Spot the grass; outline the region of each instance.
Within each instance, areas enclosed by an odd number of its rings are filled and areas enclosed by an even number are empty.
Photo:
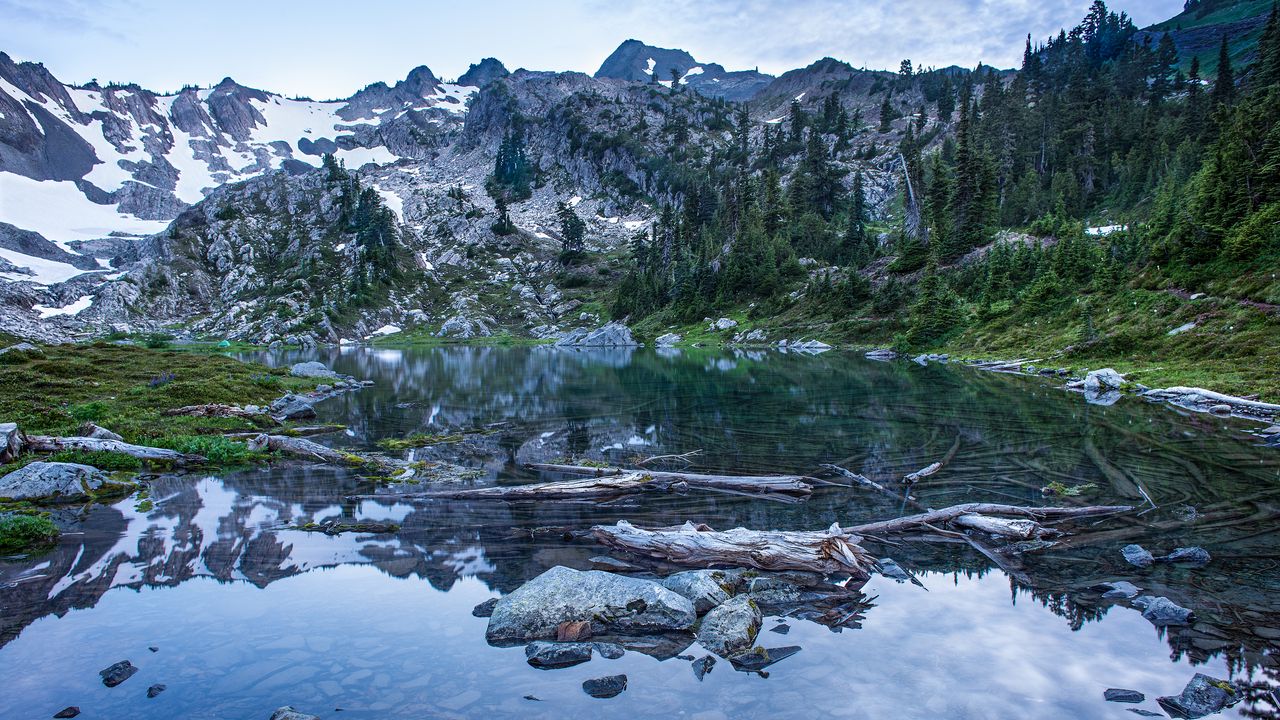
[[[41,353],[8,353],[0,357],[0,418],[16,423],[29,434],[72,435],[87,420],[118,433],[128,442],[205,454],[215,464],[239,464],[257,459],[240,443],[220,437],[225,432],[257,430],[250,421],[239,418],[202,418],[162,415],[163,411],[184,406],[212,403],[266,405],[286,392],[304,392],[315,388],[316,380],[290,377],[285,369],[274,369],[255,363],[245,363],[222,355],[149,349],[125,345],[98,343],[44,347]],[[95,454],[91,459],[126,469],[127,461],[114,455]]]
[[[462,442],[465,437],[461,434],[427,434],[415,433],[402,438],[391,438],[380,440],[377,444],[384,449],[391,450],[400,450],[425,447],[438,444]]]
[[[10,514],[0,518],[0,552],[8,552],[21,551],[50,544],[56,540],[59,534],[57,527],[47,518],[39,515],[21,514]]]

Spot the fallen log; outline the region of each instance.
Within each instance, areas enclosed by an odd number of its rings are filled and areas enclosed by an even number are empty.
[[[974,514],[960,515],[951,521],[951,525],[992,535],[1017,540],[1041,539],[1060,535],[1058,531],[1045,528],[1035,521],[1024,519],[1018,519],[998,518],[985,515]]]
[[[590,532],[599,543],[615,549],[692,567],[747,567],[773,571],[796,570],[830,573],[847,573],[858,579],[867,579],[876,560],[858,544],[861,539],[836,525],[824,531],[755,531],[739,528],[726,531],[715,531],[705,525],[686,524],[676,528],[649,530],[635,527],[621,519],[615,526],[594,526]]]
[[[1133,510],[1133,506],[1038,507],[1031,507],[989,503],[967,503],[904,517],[864,524],[849,528],[847,532],[860,535],[880,535],[929,530],[927,526],[951,523],[962,516],[973,515],[1007,515],[1038,520],[1060,520],[1116,514]]]
[[[903,479],[903,484],[912,484],[924,478],[932,475],[936,473],[944,467],[954,458],[960,447],[961,443],[961,438],[958,434],[947,452],[941,460],[933,463],[917,471],[907,474]]]
[[[1083,447],[1086,455],[1093,463],[1108,481],[1117,495],[1126,498],[1136,499],[1146,497],[1134,481],[1122,470],[1111,463],[1102,453],[1090,437],[1086,436],[1084,440]]]
[[[208,461],[203,456],[178,452],[170,449],[136,445],[116,440],[82,437],[63,437],[27,435],[25,446],[27,450],[45,453],[54,453],[65,450],[77,450],[91,452],[112,452],[124,454],[149,462],[171,463],[176,466],[202,463]]]
[[[163,411],[162,416],[181,416],[219,418],[240,418],[249,420],[258,424],[275,425],[276,421],[264,412],[251,412],[237,406],[222,404],[203,404],[170,409]]]
[[[413,499],[501,500],[508,501],[594,499],[612,497],[650,490],[680,490],[681,483],[654,479],[650,473],[633,472],[623,475],[612,475],[599,478],[590,478],[518,485],[431,491],[418,493],[382,494],[361,497]]]
[[[331,448],[309,440],[279,435],[260,434],[248,441],[247,445],[249,450],[255,452],[275,451],[282,454],[305,459],[317,460],[326,463],[359,466],[372,464],[379,465],[387,465],[387,463]]]
[[[690,487],[706,488],[747,493],[774,493],[797,497],[808,497],[812,492],[812,484],[815,480],[806,476],[787,475],[747,476],[723,475],[660,471],[644,471],[655,480],[686,483]],[[530,463],[525,466],[534,470],[600,477],[627,474],[635,471],[607,467],[603,468],[562,464]]]

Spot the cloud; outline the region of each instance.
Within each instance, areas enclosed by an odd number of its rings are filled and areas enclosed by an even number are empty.
[[[126,0],[41,0],[35,1],[13,0],[0,0],[0,16],[16,30],[17,26],[26,25],[41,32],[72,36],[90,34],[120,41],[128,40],[126,34],[99,22],[97,18],[115,18],[136,9],[133,3]]]

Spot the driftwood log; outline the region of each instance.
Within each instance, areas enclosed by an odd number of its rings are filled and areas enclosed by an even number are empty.
[[[866,579],[876,560],[859,544],[860,538],[835,525],[824,531],[755,531],[738,528],[726,531],[715,531],[705,525],[686,524],[676,528],[649,530],[635,527],[624,520],[612,526],[594,526],[591,535],[602,544],[615,549],[688,566],[707,567],[717,566],[754,568],[773,571],[786,570],[815,571],[825,573],[847,573],[859,579]]]
[[[339,451],[309,440],[279,435],[260,434],[248,441],[247,446],[250,451],[257,452],[274,451],[285,455],[335,464],[358,466],[369,464],[381,464],[376,461],[350,453]]]
[[[718,532],[704,525],[689,523],[676,528],[642,529],[623,520],[612,526],[594,526],[590,534],[597,542],[614,549],[692,567],[736,566],[772,570],[800,570],[827,573],[845,572],[864,580],[875,561],[861,545],[863,537],[910,533],[928,533],[967,542],[1015,577],[1022,577],[1001,552],[960,531],[973,530],[1013,540],[1028,540],[1060,535],[1057,531],[1044,527],[1036,520],[1064,520],[1113,514],[1133,509],[1127,506],[1071,507],[1027,507],[986,503],[969,503],[896,519],[843,528],[836,524],[824,531],[757,531],[740,528]],[[1016,516],[1011,520],[997,515]]]
[[[124,454],[149,462],[170,463],[177,466],[201,463],[207,461],[203,456],[183,453],[170,449],[136,445],[116,440],[82,437],[63,437],[28,435],[25,439],[25,449],[37,452],[53,453],[65,450],[76,450],[94,452],[112,452]]]
[[[653,478],[650,473],[633,472],[622,475],[611,475],[599,478],[586,478],[562,481],[505,486],[495,486],[391,495],[384,494],[368,496],[373,498],[422,499],[495,500],[511,501],[595,499],[625,495],[650,490],[678,490],[680,484]]]
[[[815,480],[806,476],[786,475],[748,476],[705,474],[683,472],[645,471],[645,474],[656,480],[671,482],[683,482],[690,487],[745,493],[779,494],[797,498],[807,498],[812,492],[812,485]],[[586,475],[598,478],[628,474],[635,471],[607,467],[603,468],[573,465],[534,463],[526,465],[530,469],[578,475]]]
[[[258,424],[275,425],[276,421],[264,412],[250,412],[240,407],[226,404],[205,404],[180,407],[166,410],[161,413],[165,416],[182,416],[220,418],[240,418],[249,420]]]

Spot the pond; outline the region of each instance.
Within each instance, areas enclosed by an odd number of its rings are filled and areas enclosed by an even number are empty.
[[[801,649],[763,672],[738,672],[726,661],[699,679],[689,661],[707,654],[697,645],[547,671],[528,666],[523,649],[491,647],[472,608],[558,565],[588,570],[604,548],[533,528],[587,528],[624,519],[641,526],[670,526],[692,520],[720,528],[812,530],[910,514],[903,500],[858,487],[823,485],[804,503],[702,492],[640,495],[602,503],[522,503],[348,498],[386,490],[346,469],[291,463],[227,473],[161,477],[151,485],[152,508],[136,499],[60,513],[82,516],[81,528],[44,554],[0,559],[0,667],[7,669],[0,718],[46,718],[73,704],[91,718],[261,718],[284,704],[327,718],[548,717],[1118,718],[1130,707],[1157,712],[1156,695],[1176,695],[1197,671],[1245,686],[1247,698],[1225,716],[1277,717],[1280,622],[1280,450],[1262,445],[1249,423],[1182,411],[1128,397],[1110,406],[1094,405],[1050,380],[945,365],[872,362],[856,354],[678,349],[599,350],[451,346],[400,350],[351,348],[257,356],[273,365],[315,359],[376,385],[318,404],[319,419],[348,427],[319,441],[356,450],[374,450],[379,440],[419,433],[464,437],[411,453],[474,468],[476,485],[558,479],[524,465],[573,458],[615,463],[694,451],[692,469],[733,473],[815,473],[831,462],[887,484],[955,452],[943,469],[914,485],[913,494],[929,508],[971,501],[1139,505],[1142,514],[1085,523],[1079,538],[997,565],[965,544],[908,541],[868,547],[914,572],[923,587],[873,575],[856,613],[835,619],[767,616],[757,644]],[[1103,600],[1091,586],[1124,579],[1196,612],[1194,625],[1157,629],[1128,603]],[[1130,567],[1119,550],[1133,541],[1159,554],[1181,546],[1204,546],[1213,556],[1208,566]],[[289,528],[328,519],[392,520],[402,528],[395,534],[329,536]],[[626,673],[628,688],[610,700],[585,695],[583,680]],[[116,688],[104,688],[98,671],[126,658],[140,670]],[[1147,694],[1141,706],[1105,702],[1106,688],[1131,688]],[[1084,486],[1079,497],[1046,498],[1041,489]],[[1151,498],[1130,498],[1116,472]]]

